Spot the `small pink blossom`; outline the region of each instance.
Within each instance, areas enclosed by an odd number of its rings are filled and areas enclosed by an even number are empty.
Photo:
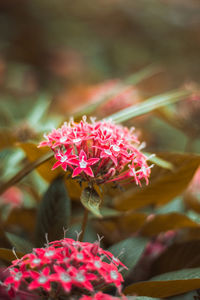
[[[46,140],[40,143],[39,147],[47,146],[51,148],[55,154],[56,162],[52,169],[54,169],[60,166],[66,171],[67,167],[73,178],[79,176],[84,181],[88,181],[94,184],[102,184],[108,182],[123,181],[123,183],[135,182],[137,185],[141,185],[141,181],[145,179],[147,185],[149,176],[150,176],[151,168],[147,163],[148,157],[143,154],[140,150],[141,146],[136,136],[133,132],[133,128],[129,130],[129,128],[114,124],[113,122],[104,120],[96,122],[91,118],[91,123],[87,122],[86,117],[84,117],[79,123],[75,123],[72,119],[69,123],[65,123],[60,129],[54,129],[52,132],[45,136]]]
[[[14,186],[12,187],[11,187],[3,193],[0,197],[0,205],[9,205],[11,209],[12,208],[16,208],[21,206],[23,202],[23,194],[19,188]]]
[[[7,277],[7,278],[4,283],[8,285],[9,284],[11,284],[15,289],[19,289],[18,288],[21,283],[21,279],[23,278],[23,274],[18,268],[14,268],[10,270],[10,275],[12,276]]]
[[[72,177],[74,177],[78,175],[82,172],[85,172],[85,174],[90,175],[88,176],[94,177],[93,171],[92,170],[90,166],[94,165],[95,164],[99,161],[99,158],[93,158],[87,159],[87,157],[86,153],[82,150],[81,150],[79,155],[79,159],[73,159],[71,162],[72,165],[76,165],[77,167],[73,172]]]
[[[44,288],[42,289],[48,292],[51,290],[50,278],[51,280],[50,276],[49,278],[50,271],[49,267],[45,267],[42,271],[38,272],[34,271],[30,271],[30,274],[33,280],[29,285],[29,290],[37,289],[40,288]]]
[[[32,253],[26,255],[20,259],[15,260],[12,265],[8,268],[9,273],[8,277],[4,280],[4,285],[8,286],[18,292],[19,291],[30,292],[37,296],[41,295],[41,290],[45,295],[49,296],[55,293],[59,296],[73,295],[74,293],[92,295],[100,288],[111,285],[114,285],[121,296],[121,293],[123,278],[117,267],[122,267],[127,268],[123,264],[108,251],[104,250],[99,246],[99,242],[91,244],[91,243],[75,241],[68,238],[61,239],[63,240],[51,242],[44,248],[35,248]],[[104,298],[108,300],[113,298]],[[98,300],[102,298],[94,298]]]
[[[71,160],[76,158],[76,156],[71,154],[72,150],[73,149],[68,149],[65,153],[61,152],[61,151],[55,154],[55,158],[57,159],[57,162],[53,165],[52,170],[53,170],[58,167],[61,166],[65,172],[67,169],[68,164],[71,168]]]

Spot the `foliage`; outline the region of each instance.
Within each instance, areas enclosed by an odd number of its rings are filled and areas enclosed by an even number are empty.
[[[7,27],[5,37],[0,37],[0,44],[6,51],[0,55],[0,157],[2,163],[0,167],[0,267],[4,269],[17,257],[17,261],[38,249],[43,249],[60,239],[74,239],[69,248],[76,243],[90,244],[93,256],[101,241],[101,247],[108,250],[113,260],[119,257],[123,267],[120,271],[124,279],[123,285],[117,286],[118,296],[115,287],[107,285],[109,279],[105,270],[103,276],[107,280],[105,286],[96,288],[95,293],[88,290],[82,300],[108,300],[124,295],[131,300],[167,299],[171,297],[199,297],[200,279],[200,151],[199,135],[200,129],[200,90],[197,83],[184,84],[185,76],[190,79],[197,78],[197,63],[186,66],[180,53],[188,52],[180,37],[192,36],[194,44],[198,41],[194,32],[198,32],[196,13],[200,7],[193,1],[187,2],[181,7],[178,1],[149,1],[145,0],[129,1],[101,1],[97,4],[103,10],[97,12],[96,5],[85,0],[76,7],[72,2],[58,6],[52,1],[36,1],[32,4],[23,4],[20,10],[11,9],[12,5],[8,0],[4,7],[5,17],[19,25],[19,20],[25,19],[12,35]],[[82,146],[71,138],[70,145],[59,140],[59,133],[70,128],[75,138],[84,123],[87,114],[87,142]],[[107,156],[111,148],[106,148],[104,139],[97,145],[97,131],[100,127],[104,135],[116,129],[116,136],[110,143],[121,147],[119,156],[114,149],[111,158],[102,155],[102,150]],[[162,67],[152,64],[155,46],[159,47],[157,61],[161,62],[167,72],[165,79]],[[0,297],[7,299],[6,288],[3,283],[5,272],[0,273]],[[38,299],[25,291],[17,291],[15,296],[21,299]],[[135,145],[130,142],[131,134],[122,139],[123,132],[131,132],[132,125],[136,128],[134,132]],[[171,62],[164,43],[162,38],[168,35],[174,40],[168,44],[167,49],[171,54]],[[48,147],[38,148],[45,135]],[[194,24],[189,23],[187,7],[194,18]],[[64,293],[60,298],[53,294],[50,299],[68,299]],[[71,157],[67,166],[65,162],[67,148]],[[136,27],[137,37],[127,33]],[[145,140],[147,149],[143,150],[144,143],[137,144],[137,140]],[[108,252],[102,252],[106,257],[98,256],[108,262]],[[194,55],[197,60],[199,52],[195,47]],[[37,278],[36,270],[31,270],[33,277]],[[143,39],[150,39],[147,48]],[[130,159],[135,162],[130,171]],[[50,33],[54,33],[55,40],[50,39]],[[79,162],[86,163],[87,167],[81,167]],[[59,153],[55,145],[55,141],[59,143]],[[188,70],[187,76],[183,74],[182,69]],[[80,299],[78,292],[73,299]],[[106,31],[99,23],[106,25]],[[72,16],[66,18],[68,11]],[[76,22],[79,14],[80,24]],[[44,292],[41,297],[48,298]],[[66,40],[62,41],[67,31]],[[93,125],[93,132],[88,132]],[[66,47],[69,43],[73,48]]]

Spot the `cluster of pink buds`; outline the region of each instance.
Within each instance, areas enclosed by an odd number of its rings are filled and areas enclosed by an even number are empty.
[[[137,185],[141,185],[141,180],[144,178],[147,184],[150,173],[150,168],[153,166],[148,166],[147,162],[148,158],[140,151],[143,146],[138,140],[132,129],[115,124],[111,121],[107,121],[105,120],[96,122],[93,118],[90,123],[87,122],[86,117],[84,117],[78,124],[72,120],[68,123],[64,123],[62,127],[58,129],[54,129],[52,132],[45,136],[46,140],[40,143],[39,147],[46,146],[50,147],[54,151],[57,162],[54,165],[52,169],[54,169],[60,166],[65,170],[69,170],[72,174],[72,178],[77,177],[82,180],[98,184],[109,182],[123,181],[125,183],[134,181]]]
[[[10,297],[14,294],[14,290],[17,292],[21,290],[25,292],[31,292],[32,295],[37,295],[41,299],[61,299],[65,296],[69,296],[73,299],[82,299],[111,300],[112,296],[108,296],[98,291],[110,285],[115,286],[120,296],[121,293],[123,278],[120,272],[119,268],[126,268],[121,262],[108,251],[104,250],[99,246],[99,242],[92,243],[76,241],[67,237],[61,240],[48,243],[45,248],[35,248],[32,253],[27,254],[20,259],[15,260],[8,269],[10,274],[5,280],[4,283],[11,292]],[[84,299],[83,295],[89,296]]]

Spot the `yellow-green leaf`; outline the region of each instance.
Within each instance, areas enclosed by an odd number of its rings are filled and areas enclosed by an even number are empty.
[[[121,210],[128,210],[141,208],[151,204],[162,205],[168,202],[174,198],[182,193],[186,188],[193,176],[200,163],[200,156],[191,154],[169,153],[159,153],[159,157],[160,157],[167,161],[171,162],[174,166],[174,170],[168,170],[155,166],[152,169],[152,173],[150,177],[150,182],[148,186],[143,186],[142,188],[134,186],[135,187],[127,189],[122,195],[116,196],[114,200],[115,208]]]
[[[172,163],[165,160],[157,156],[158,155],[152,156],[152,154],[151,153],[143,152],[144,155],[145,153],[145,155],[150,157],[149,160],[151,162],[155,164],[160,167],[167,169],[172,170],[174,166],[173,165]]]
[[[13,247],[18,251],[22,253],[28,253],[32,251],[33,247],[33,245],[27,240],[26,240],[23,238],[12,233],[6,232],[5,231],[6,236]]]
[[[5,148],[12,147],[17,141],[16,137],[13,132],[14,131],[9,130],[5,128],[6,129],[1,129],[0,132],[0,150]]]
[[[172,230],[176,230],[182,228],[195,227],[199,227],[200,229],[200,224],[192,220],[188,217],[185,215],[177,213],[168,213],[170,214],[166,214],[156,215],[149,220],[146,221],[146,222],[141,229],[140,233],[143,235],[148,236],[153,236],[165,231]]]
[[[101,227],[103,226],[104,231],[107,230],[108,232],[112,230],[112,227],[114,231],[118,231],[121,237],[123,237],[123,235],[132,234],[141,228],[144,224],[147,217],[147,215],[146,213],[138,212],[130,213],[132,214],[119,215],[121,216],[106,217],[102,220],[100,225]]]
[[[144,238],[140,237],[132,237],[119,242],[119,243],[112,245],[108,250],[117,257],[121,253],[120,259],[128,269],[124,269],[122,272],[123,275],[125,275],[132,270],[139,260],[147,244],[148,240]]]
[[[187,208],[188,209],[192,210],[198,213],[200,213],[200,201],[196,195],[190,191],[189,191],[185,193],[183,199],[184,203]]]
[[[4,226],[6,227],[15,225],[20,226],[24,229],[31,233],[33,233],[33,232],[35,225],[35,210],[33,209],[23,208],[19,209],[15,209],[11,211],[8,217],[5,222]]]
[[[12,177],[8,181],[1,184],[0,189],[0,194],[1,194],[7,189],[13,185],[14,185],[24,178],[27,175],[36,168],[42,164],[52,158],[52,154],[46,153],[46,155],[41,156],[41,157],[34,161],[30,163],[27,163],[17,174]]]
[[[51,170],[54,163],[56,162],[54,157],[53,156],[53,151],[52,154],[52,158],[51,158],[47,161],[46,161],[41,165],[38,167],[37,168],[38,173],[48,182],[54,181],[53,180],[64,172],[61,168],[57,168],[56,170]],[[40,158],[49,153],[51,153],[47,147],[43,148],[37,148],[37,145],[32,143],[20,143],[19,145],[23,150],[25,153],[27,157],[30,162],[33,162]]]
[[[154,65],[150,65],[146,67],[133,74],[126,78],[125,79],[123,82],[126,84],[135,85],[146,79],[151,77],[152,76],[156,74],[160,71],[159,67]]]
[[[117,123],[123,122],[128,120],[134,117],[142,115],[152,111],[158,108],[180,100],[183,99],[190,94],[188,91],[182,91],[184,90],[180,91],[172,91],[167,93],[152,97],[143,102],[139,103],[115,113],[108,117],[115,121]]]
[[[185,293],[199,288],[200,284],[200,268],[194,268],[192,269],[185,269],[164,274],[154,277],[150,281],[142,282],[135,283],[129,286],[125,290],[125,295],[134,295],[143,296],[156,297],[165,298]]]
[[[101,204],[101,199],[98,193],[92,188],[87,187],[82,191],[81,198],[81,202],[85,208],[92,212],[95,216],[100,217],[102,217],[100,212],[99,209],[99,208]]]

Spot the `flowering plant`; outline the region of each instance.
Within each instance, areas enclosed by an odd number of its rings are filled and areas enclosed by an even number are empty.
[[[46,140],[40,143],[39,147],[48,146],[53,150],[57,161],[52,168],[53,170],[60,166],[65,170],[69,170],[72,174],[72,178],[79,176],[81,180],[90,182],[91,183],[101,184],[109,182],[123,181],[125,183],[134,181],[137,185],[141,185],[141,180],[144,178],[147,184],[150,173],[150,168],[147,164],[148,158],[140,151],[144,144],[140,144],[139,140],[133,132],[133,128],[129,130],[128,128],[118,125],[106,120],[97,122],[92,118],[90,124],[87,121],[85,116],[79,123],[75,123],[72,119],[69,123],[65,123],[60,129],[54,129],[52,132],[45,136]]]
[[[138,300],[145,296],[165,298],[191,290],[190,283],[199,284],[195,269],[184,273],[184,278],[173,273],[172,280],[163,281],[162,274],[193,265],[198,266],[199,241],[188,242],[187,232],[192,229],[199,230],[199,223],[188,215],[183,215],[183,209],[176,206],[177,212],[173,212],[174,205],[163,209],[158,206],[166,204],[182,194],[200,163],[199,155],[191,154],[159,152],[155,158],[150,158],[141,151],[144,145],[139,140],[133,128],[129,129],[120,123],[174,101],[185,94],[180,91],[154,97],[118,112],[111,116],[116,123],[108,119],[97,121],[93,118],[87,120],[85,116],[78,123],[71,119],[58,129],[52,130],[38,146],[39,135],[35,144],[31,142],[24,143],[18,138],[18,145],[26,154],[26,159],[21,151],[20,156],[8,161],[9,171],[5,176],[0,187],[3,201],[10,188],[35,169],[46,182],[41,181],[37,176],[29,177],[21,182],[18,188],[23,191],[23,205],[8,211],[7,215],[1,212],[0,242],[4,245],[0,250],[3,270],[0,274],[0,299],[27,300],[33,299],[72,300],[103,300],[126,299],[124,295],[136,296]],[[104,235],[104,250],[100,247],[99,242],[94,242],[97,234]],[[149,159],[156,164],[151,177],[151,184],[148,186],[152,165],[147,164]],[[116,96],[120,100],[129,99],[129,91]],[[151,148],[155,137],[147,136],[145,126],[144,133]],[[184,290],[176,285],[175,279],[183,281]],[[61,237],[63,228],[68,228],[65,239]],[[126,189],[111,189],[111,186],[120,187],[127,184]],[[5,138],[6,146],[14,143],[11,135],[9,142]],[[99,208],[103,200],[105,205],[100,214]],[[199,209],[197,200],[191,209]],[[179,242],[182,236],[182,243],[173,245],[176,238]],[[12,261],[12,265],[5,270],[6,263]],[[43,247],[47,234],[50,241]],[[80,232],[76,242],[74,235],[76,231]],[[41,102],[33,117],[41,110]],[[125,256],[118,259],[123,248]],[[181,262],[181,258],[184,251],[188,253]],[[52,123],[57,127],[62,121]],[[146,184],[145,188],[140,188],[145,180]],[[85,208],[83,217],[81,202]],[[50,128],[43,125],[44,132]],[[105,106],[107,112],[112,107]],[[5,163],[5,153],[1,153]],[[178,232],[187,227],[187,231]],[[110,103],[114,104],[115,96]],[[14,169],[15,161],[19,162]],[[16,247],[16,252],[10,248]],[[17,259],[13,260],[15,252]],[[94,215],[89,215],[90,210]]]
[[[119,268],[126,268],[124,264],[110,252],[102,249],[99,245],[99,242],[91,243],[75,241],[73,239],[65,238],[64,239],[48,243],[45,248],[35,248],[32,253],[24,255],[23,257],[12,262],[12,265],[8,268],[10,275],[5,279],[4,284],[8,286],[10,291],[10,296],[12,299],[13,290],[32,291],[34,295],[38,295],[39,299],[49,299],[49,297],[55,297],[55,299],[61,299],[62,296],[70,296],[74,299],[112,299],[113,297],[105,298],[103,293],[98,293],[93,297],[93,295],[101,289],[106,288],[110,285],[114,285],[121,296],[123,278],[120,272]],[[83,293],[87,296],[80,297]]]

